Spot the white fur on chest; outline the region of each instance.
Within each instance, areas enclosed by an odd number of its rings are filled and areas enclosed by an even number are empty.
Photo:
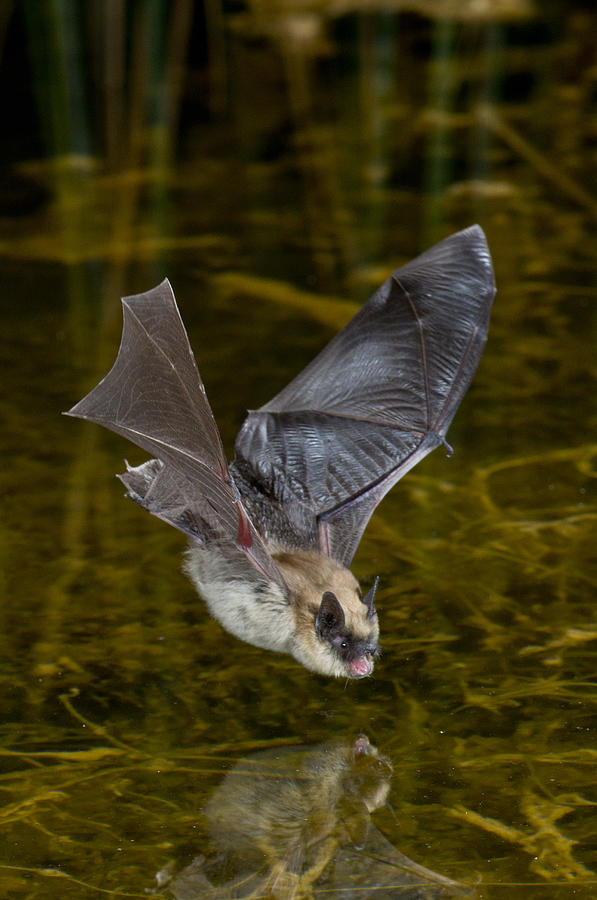
[[[290,652],[295,630],[295,624],[291,606],[281,589],[274,583],[242,576],[237,567],[217,546],[210,547],[190,547],[185,558],[184,570],[205,602],[212,616],[228,631],[240,639],[255,646],[279,652]]]

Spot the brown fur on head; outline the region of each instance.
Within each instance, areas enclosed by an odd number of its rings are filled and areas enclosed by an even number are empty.
[[[339,677],[360,678],[372,673],[374,656],[378,654],[379,625],[376,613],[364,600],[357,581],[351,572],[328,557],[313,551],[274,552],[274,559],[288,587],[290,600],[294,609],[295,633],[289,652],[306,667],[321,674]]]

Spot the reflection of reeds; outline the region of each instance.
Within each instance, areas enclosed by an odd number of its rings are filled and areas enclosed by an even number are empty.
[[[597,197],[586,190],[564,171],[558,160],[552,162],[546,154],[539,152],[521,132],[504,120],[495,108],[488,105],[482,105],[477,111],[478,118],[487,128],[504,142],[515,154],[526,161],[532,168],[565,196],[590,212],[593,218],[597,218]]]
[[[131,255],[137,235],[147,234],[147,223],[140,229],[139,207],[144,190],[154,189],[154,201],[143,210],[160,228],[163,186],[169,176],[172,155],[178,130],[187,44],[190,31],[192,6],[190,0],[174,4],[163,2],[130,6],[121,1],[90,5],[33,3],[24,3],[26,28],[37,99],[38,113],[48,158],[62,161],[51,168],[53,190],[60,215],[60,239],[63,257],[74,261],[89,254],[82,242],[90,239],[89,218],[95,215],[99,201],[111,212],[101,242],[118,246],[121,260],[125,246]],[[108,181],[96,177],[107,172],[121,176]]]
[[[54,195],[53,214],[57,232],[50,235],[59,258],[70,263],[71,328],[76,352],[81,358],[94,354],[100,371],[113,353],[113,327],[119,316],[118,296],[122,294],[128,260],[137,256],[137,241],[154,240],[152,259],[168,224],[164,217],[164,187],[168,180],[178,125],[184,65],[192,11],[190,0],[171,5],[165,2],[132,6],[122,2],[89,5],[24,3],[39,114],[49,158],[54,161],[49,170]],[[35,655],[38,665],[59,658],[62,628],[69,609],[68,598],[84,572],[84,535],[98,497],[95,486],[97,435],[79,429],[79,443],[65,488],[63,539],[67,551],[63,571],[48,591],[44,632],[39,638]],[[87,306],[85,278],[76,263],[105,256],[105,308],[99,322],[90,323],[81,308]],[[99,209],[106,210],[103,234],[90,227]],[[103,246],[90,245],[91,236]]]

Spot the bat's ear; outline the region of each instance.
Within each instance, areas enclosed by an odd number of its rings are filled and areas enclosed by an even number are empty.
[[[369,591],[362,598],[362,602],[368,607],[367,618],[372,619],[376,614],[376,610],[374,604],[374,600],[379,581],[379,576],[376,576],[373,585]]]
[[[315,627],[317,632],[320,637],[329,639],[343,629],[345,625],[345,617],[342,607],[337,598],[332,592],[326,591],[323,595],[320,607],[315,622]]]

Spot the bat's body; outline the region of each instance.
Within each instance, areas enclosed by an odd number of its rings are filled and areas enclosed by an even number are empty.
[[[157,457],[120,475],[130,497],[192,538],[184,567],[213,615],[231,633],[256,646],[290,654],[309,669],[332,676],[363,677],[372,672],[380,630],[374,604],[375,585],[364,597],[348,568],[370,516],[382,497],[409,469],[440,444],[475,371],[484,345],[495,288],[490,256],[482,230],[477,225],[453,235],[394,272],[351,321],[297,377],[268,404],[249,413],[235,443],[235,459],[228,468],[220,438],[169,283],[123,300],[124,326],[119,356],[110,372],[69,414],[96,421],[132,440]]]
[[[224,628],[242,640],[265,649],[289,654],[309,669],[333,676],[361,677],[370,674],[378,649],[379,627],[376,613],[369,618],[356,580],[351,572],[324,555],[313,551],[273,551],[272,557],[285,581],[286,589],[266,579],[257,580],[252,572],[241,573],[237,561],[220,547],[190,547],[187,553],[185,569],[213,615]],[[324,638],[326,605],[334,633]],[[326,592],[340,599],[339,603],[327,598],[321,617],[322,598]]]

